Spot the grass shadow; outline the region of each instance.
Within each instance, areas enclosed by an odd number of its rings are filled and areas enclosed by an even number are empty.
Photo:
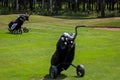
[[[92,19],[97,19],[97,17],[87,17],[75,16],[52,16],[53,18],[66,19],[78,20],[83,19],[81,20]]]
[[[22,35],[23,33],[22,34],[18,33],[15,33],[5,32],[5,34],[16,35]]]
[[[12,34],[9,32],[4,32],[7,34]]]
[[[58,75],[56,79],[54,79],[55,80],[62,80],[66,78],[67,76],[64,74],[60,74],[62,75]],[[48,73],[47,76],[46,74],[42,80],[53,80],[53,79],[51,79]]]
[[[72,77],[77,78],[82,78],[84,77],[74,76]]]

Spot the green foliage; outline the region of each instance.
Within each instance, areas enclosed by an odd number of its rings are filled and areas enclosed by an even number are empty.
[[[46,16],[50,15],[50,13],[49,15],[50,11],[45,10],[39,7],[33,10],[33,14],[42,15]]]
[[[120,13],[117,12],[119,11],[106,11],[106,17],[116,17],[114,16],[119,17],[120,17]]]
[[[7,25],[10,20],[14,19],[19,15],[1,15],[0,18],[0,70],[0,80],[50,80],[48,73],[49,73],[50,61],[51,57],[53,54],[55,50],[56,42],[63,32],[74,32],[74,28],[77,24],[96,25],[102,25],[107,26],[111,25],[120,26],[120,23],[118,23],[120,19],[120,18],[114,18],[94,19],[74,19],[58,18],[42,16],[32,15],[31,14],[30,21],[25,23],[23,26],[29,27],[30,31],[29,33],[24,33],[21,35],[17,35],[9,34],[7,30]],[[78,35],[76,39],[76,51],[75,57],[73,63],[77,65],[82,63],[85,67],[86,75],[82,78],[80,78],[76,77],[76,73],[74,68],[70,67],[67,71],[63,71],[62,75],[57,77],[57,79],[62,80],[97,80],[117,80],[120,78],[119,73],[120,75],[120,63],[119,65],[120,57],[120,41],[119,34],[120,36],[120,31],[114,31],[98,30],[90,28],[79,28],[78,31]]]
[[[0,14],[10,14],[9,9],[10,8],[8,8],[4,7],[6,8],[1,8],[0,10]]]
[[[24,13],[26,12],[36,14],[38,15],[53,16],[53,15],[74,16],[74,15],[77,16],[79,15],[80,16],[86,17],[94,15],[94,13],[92,12],[98,12],[95,14],[97,18],[98,17],[114,17],[118,16],[119,18],[120,14],[119,5],[119,1],[117,0],[113,1],[115,0],[98,0],[100,1],[94,0],[85,1],[83,0],[79,1],[75,0],[69,0],[71,1],[67,0],[67,1],[65,0],[61,1],[59,0],[55,1],[57,0],[52,0],[52,2],[51,2],[48,0],[47,1],[41,0],[30,0],[32,1],[26,0],[21,1],[17,0],[13,1],[5,0],[1,0],[0,3],[0,14],[3,14]],[[100,8],[101,5],[101,10]],[[104,12],[105,10],[105,14]],[[119,10],[119,14],[118,12]]]

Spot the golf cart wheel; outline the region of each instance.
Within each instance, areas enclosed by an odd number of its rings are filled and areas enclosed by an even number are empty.
[[[49,73],[51,78],[53,78],[53,79],[57,77],[57,70],[56,66],[52,65],[50,68],[50,69]]]
[[[83,77],[85,73],[85,70],[83,65],[78,65],[76,69],[77,76],[79,77]]]
[[[22,34],[22,30],[20,29],[19,31],[18,29],[18,33]]]
[[[29,32],[29,29],[25,27],[23,29],[24,34],[25,33]]]

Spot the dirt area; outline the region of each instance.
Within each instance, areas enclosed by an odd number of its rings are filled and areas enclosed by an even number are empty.
[[[108,28],[93,28],[95,29],[106,30],[118,31],[120,31],[120,28],[110,28],[106,27]]]

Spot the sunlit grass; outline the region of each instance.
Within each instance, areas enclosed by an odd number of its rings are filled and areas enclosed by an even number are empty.
[[[30,33],[24,33],[20,35],[9,34],[7,30],[7,25],[10,20],[14,20],[18,15],[1,15],[0,18],[4,20],[0,20],[0,80],[48,80],[50,79],[48,75],[49,73],[50,61],[51,57],[55,50],[56,46],[56,42],[63,32],[74,32],[74,27],[78,24],[95,25],[93,26],[100,25],[107,26],[111,25],[116,26],[120,26],[119,22],[120,18],[115,18],[95,19],[65,19],[50,17],[31,15],[30,20],[29,22],[24,22],[26,23],[22,26],[26,26],[30,29]],[[82,78],[77,78],[76,75],[75,69],[71,67],[66,71],[63,71],[62,76],[58,76],[58,79],[63,80],[117,80],[120,78],[119,73],[120,75],[120,57],[120,40],[119,35],[120,37],[120,31],[112,31],[98,30],[90,28],[79,28],[78,31],[78,35],[76,41],[76,52],[75,57],[73,62],[75,65],[82,64],[85,66],[86,75]]]

